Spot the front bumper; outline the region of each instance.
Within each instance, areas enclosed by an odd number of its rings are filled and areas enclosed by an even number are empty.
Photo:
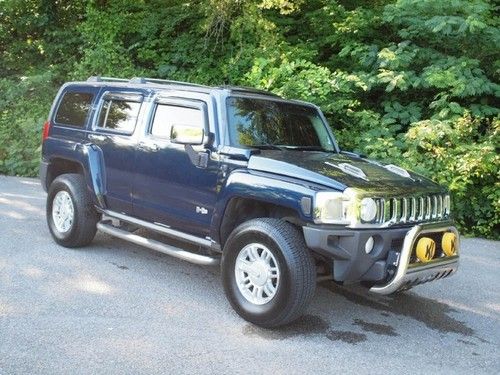
[[[302,228],[307,246],[315,252],[332,261],[333,280],[345,283],[351,283],[365,281],[375,286],[370,289],[374,293],[389,294],[422,283],[451,275],[457,270],[459,242],[456,245],[457,251],[455,256],[440,256],[427,263],[411,262],[413,249],[416,241],[420,236],[428,233],[430,235],[442,232],[453,232],[458,238],[458,232],[451,222],[443,222],[439,223],[423,223],[412,227],[400,228],[360,229],[359,230],[345,229],[335,229],[325,226],[307,226]],[[370,237],[374,238],[374,249],[367,254],[365,250],[365,243]]]
[[[459,251],[460,247],[458,230],[453,226],[436,223],[437,224],[418,225],[414,227],[406,234],[403,245],[400,258],[396,270],[395,275],[387,283],[373,286],[369,291],[380,294],[390,294],[403,289],[449,276],[458,270]],[[428,263],[420,264],[418,263],[410,264],[410,259],[414,245],[418,237],[427,233],[435,233],[438,232],[453,232],[457,238],[456,250],[456,254],[448,257],[443,256],[433,260]]]

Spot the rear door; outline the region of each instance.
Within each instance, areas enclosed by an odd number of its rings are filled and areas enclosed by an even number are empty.
[[[157,100],[152,104],[149,119],[145,128],[145,133],[139,141],[136,162],[136,176],[134,190],[134,209],[136,216],[145,220],[168,226],[181,231],[204,237],[209,236],[209,231],[216,198],[216,188],[218,168],[218,162],[210,157],[210,151],[203,146],[192,146],[195,153],[208,153],[208,161],[206,166],[196,166],[191,160],[186,150],[186,146],[170,142],[170,132],[172,125],[198,127],[204,128],[207,135],[209,131],[207,105],[203,100],[170,98]]]
[[[131,189],[134,176],[134,166],[136,142],[134,134],[141,112],[143,101],[143,94],[138,91],[129,91],[125,92],[110,89],[104,93],[99,102],[98,113],[94,122],[92,131],[89,135],[88,139],[102,150],[105,172],[105,200],[108,208],[113,211],[128,214],[133,214]]]

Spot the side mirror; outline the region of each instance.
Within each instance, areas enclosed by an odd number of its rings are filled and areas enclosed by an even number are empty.
[[[172,125],[171,130],[170,142],[174,143],[188,145],[199,145],[203,144],[205,135],[204,133],[204,129],[198,127],[178,125]]]

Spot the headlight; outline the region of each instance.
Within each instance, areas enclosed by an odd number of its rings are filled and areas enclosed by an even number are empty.
[[[370,222],[374,220],[377,214],[377,204],[375,200],[371,198],[363,198],[361,201],[361,206],[360,215],[361,219],[365,222]]]
[[[316,223],[346,224],[350,224],[354,218],[353,199],[347,191],[343,193],[337,192],[318,192],[315,197],[314,208],[314,218]]]
[[[314,201],[314,219],[315,223],[354,225],[357,223],[364,224],[373,223],[378,214],[379,204],[376,199],[370,198],[366,198],[360,199],[355,190],[349,188],[342,192],[333,192],[323,191],[316,193]]]

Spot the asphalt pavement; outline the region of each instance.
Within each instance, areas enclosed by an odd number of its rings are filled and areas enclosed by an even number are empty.
[[[79,249],[67,249],[54,244],[45,223],[45,194],[36,179],[17,178],[0,176],[0,374],[304,374],[408,374],[454,373],[500,374],[500,242],[477,239],[462,239],[462,254],[459,272],[450,278],[423,285],[396,297],[373,296],[360,287],[342,288],[326,281],[319,285],[313,301],[302,319],[288,327],[272,330],[258,328],[240,319],[225,300],[218,268],[193,265],[99,233],[90,247]]]

